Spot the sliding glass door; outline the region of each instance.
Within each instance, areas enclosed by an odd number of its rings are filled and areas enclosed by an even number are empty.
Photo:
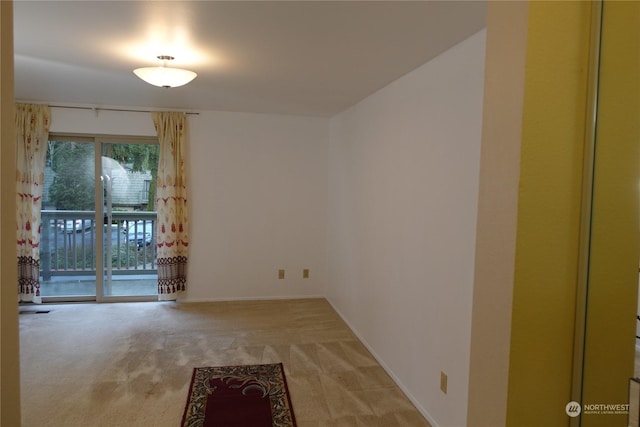
[[[158,147],[153,139],[85,137],[50,137],[47,155],[42,213],[41,282],[42,295],[45,301],[64,300],[131,300],[150,299],[157,295],[157,281],[154,194]]]

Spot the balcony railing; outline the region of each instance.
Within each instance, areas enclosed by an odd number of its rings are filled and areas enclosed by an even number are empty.
[[[42,210],[42,218],[40,255],[42,279],[47,280],[54,276],[94,275],[96,271],[95,239],[102,239],[103,249],[106,255],[104,259],[105,269],[109,269],[112,275],[143,274],[157,274],[156,255],[156,233],[155,228],[156,212],[113,212],[111,224],[95,223],[95,212],[83,211]]]

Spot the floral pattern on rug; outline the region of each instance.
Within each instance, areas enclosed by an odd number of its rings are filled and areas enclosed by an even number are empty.
[[[277,364],[249,365],[195,368],[193,375],[187,403],[182,422],[182,427],[201,427],[205,424],[205,420],[208,398],[215,395],[216,391],[215,383],[220,381],[232,389],[240,389],[243,396],[252,393],[258,393],[263,398],[268,396],[270,402],[272,422],[272,427],[297,427],[288,392],[282,363]]]

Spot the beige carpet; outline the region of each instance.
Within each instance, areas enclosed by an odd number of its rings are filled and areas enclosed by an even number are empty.
[[[193,367],[283,362],[296,418],[300,427],[386,427],[403,426],[430,427],[428,423],[419,413],[341,320],[324,299],[303,300],[185,304],[169,303],[75,304],[20,308],[22,312],[46,308],[50,314],[20,314],[21,354],[21,391],[23,427],[179,426]]]

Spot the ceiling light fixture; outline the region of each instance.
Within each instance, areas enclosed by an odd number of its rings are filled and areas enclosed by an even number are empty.
[[[168,67],[166,65],[167,61],[173,60],[174,56],[164,55],[157,56],[157,58],[163,61],[163,65],[156,67],[147,67],[135,69],[133,72],[140,78],[146,82],[155,86],[167,88],[183,86],[193,80],[198,75],[194,72],[183,69]]]

